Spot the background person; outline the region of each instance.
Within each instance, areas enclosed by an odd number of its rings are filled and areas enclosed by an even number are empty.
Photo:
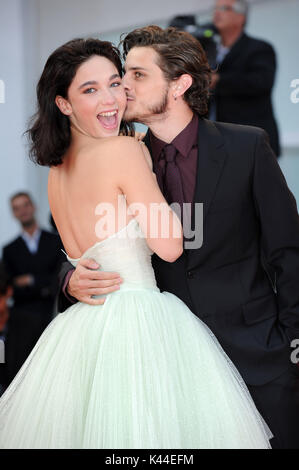
[[[22,231],[18,237],[3,248],[3,260],[6,269],[13,283],[13,299],[16,308],[20,308],[33,317],[37,317],[40,324],[40,335],[44,329],[52,319],[54,307],[54,303],[58,285],[57,274],[60,268],[62,260],[64,256],[61,250],[62,246],[59,236],[49,232],[39,227],[35,217],[36,208],[29,194],[25,192],[19,192],[11,197],[10,203],[13,214],[20,224]]]
[[[280,156],[280,147],[278,130],[273,110],[271,96],[276,70],[276,57],[272,46],[267,42],[250,37],[244,32],[248,9],[247,2],[243,0],[217,0],[215,5],[213,21],[220,35],[221,40],[217,48],[216,62],[218,66],[212,77],[211,87],[212,91],[212,96],[210,104],[210,119],[224,122],[257,126],[262,128],[269,134],[270,144],[276,156]]]
[[[37,318],[19,307],[12,306],[13,290],[13,286],[2,261],[0,261],[0,338],[4,344],[4,362],[0,364],[0,395],[2,394],[13,379],[21,367],[33,348],[40,334],[40,326]]]

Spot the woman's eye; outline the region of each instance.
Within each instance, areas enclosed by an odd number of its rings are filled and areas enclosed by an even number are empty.
[[[140,78],[142,75],[140,72],[135,72],[135,78]]]
[[[96,92],[95,88],[89,88],[85,90],[84,93],[87,94],[93,93],[95,90]]]

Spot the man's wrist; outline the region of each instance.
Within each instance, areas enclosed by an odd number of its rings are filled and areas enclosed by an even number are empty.
[[[67,289],[68,287],[69,281],[72,275],[75,270],[76,269],[72,269],[68,271],[65,277],[62,289],[62,291],[65,296],[71,303],[75,303],[77,300],[69,294]]]

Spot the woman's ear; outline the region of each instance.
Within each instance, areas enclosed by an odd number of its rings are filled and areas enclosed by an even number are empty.
[[[55,99],[55,102],[57,106],[63,114],[68,115],[70,115],[72,112],[72,108],[70,104],[66,99],[61,96],[57,95]]]

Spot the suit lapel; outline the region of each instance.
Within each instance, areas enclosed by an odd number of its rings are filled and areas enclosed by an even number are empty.
[[[207,216],[222,170],[226,158],[226,154],[224,148],[224,141],[222,136],[214,124],[210,121],[203,119],[199,120],[198,143],[198,158],[194,202],[203,203],[203,209],[204,221]]]
[[[196,178],[196,184],[194,198],[194,204],[192,214],[192,228],[197,232],[197,240],[200,240],[199,236],[201,235],[204,243],[204,229],[211,203],[216,193],[217,188],[223,169],[227,155],[225,151],[224,139],[213,122],[203,119],[199,122],[198,143],[198,160]],[[201,247],[193,249],[191,247],[184,250],[187,255],[187,269],[192,269],[200,263],[200,258],[204,253]],[[195,203],[203,203],[203,220],[195,220]]]

